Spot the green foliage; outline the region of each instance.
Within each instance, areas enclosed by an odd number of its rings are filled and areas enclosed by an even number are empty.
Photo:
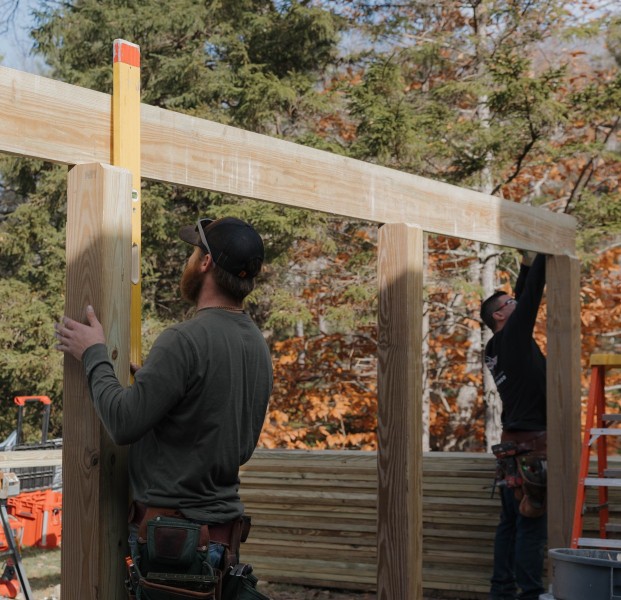
[[[591,252],[601,246],[603,241],[610,239],[621,238],[621,195],[618,191],[608,194],[593,192],[588,190],[583,192],[572,214],[578,219],[579,227],[581,234],[579,238],[580,248],[585,253]]]
[[[404,91],[405,85],[401,69],[390,60],[370,65],[364,75],[362,85],[353,88],[351,94],[351,116],[358,118],[357,139],[352,148],[352,153],[361,159],[374,160],[386,165],[394,164],[398,165],[407,151],[407,147],[414,132],[412,125],[412,111],[406,100]]]
[[[268,0],[250,0],[235,3],[214,1],[178,0],[171,2],[111,0],[77,0],[69,4],[45,3],[43,9],[37,12],[39,26],[33,33],[37,51],[45,56],[54,77],[82,86],[109,92],[112,86],[112,40],[122,38],[138,44],[141,50],[142,100],[149,104],[190,113],[200,117],[241,126],[251,130],[278,133],[288,123],[293,125],[297,103],[317,94],[314,84],[318,74],[335,56],[339,22],[329,13],[318,8],[309,8],[298,2],[275,3]]]
[[[54,350],[55,340],[53,333],[57,316],[47,302],[41,300],[31,286],[14,278],[5,278],[0,281],[0,304],[3,308],[0,312],[0,401],[4,407],[0,414],[0,438],[4,439],[15,427],[17,411],[13,403],[13,397],[19,395],[47,395],[53,400],[52,416],[50,423],[50,437],[59,435],[61,426],[62,378],[62,355]]]
[[[265,323],[266,327],[275,329],[282,332],[287,331],[287,337],[295,336],[295,327],[307,325],[313,322],[313,316],[311,312],[301,299],[283,290],[276,290],[272,298],[272,311]],[[286,337],[281,333],[280,337]]]
[[[612,137],[621,101],[619,67],[574,78],[572,55],[560,54],[544,65],[537,57],[560,41],[568,18],[566,3],[546,0],[429,3],[417,1],[379,3],[366,0],[211,0],[203,3],[196,0],[74,0],[63,3],[43,1],[33,36],[37,52],[46,60],[53,78],[109,93],[112,87],[112,40],[123,37],[141,47],[142,102],[437,179],[572,213],[578,218],[582,248],[592,252],[620,230],[618,175],[611,165],[619,156]],[[178,228],[204,217],[235,215],[252,222],[265,237],[267,258],[261,284],[248,300],[249,309],[275,342],[296,334],[350,333],[373,323],[377,308],[376,225],[159,183],[142,182],[143,347],[146,352],[161,329],[186,315],[189,307],[179,300],[178,282],[190,248],[177,239]],[[6,308],[0,320],[0,336],[5,352],[0,363],[0,392],[8,400],[19,391],[51,395],[58,406],[61,383],[60,359],[53,349],[52,323],[63,313],[66,168],[6,156],[0,160],[0,175],[10,216],[0,223],[0,266],[4,275],[0,296]],[[476,321],[469,306],[454,306],[480,289],[454,246],[446,245],[447,263],[454,265],[440,274],[455,281],[430,298],[437,323],[445,317],[442,301],[455,315]],[[570,30],[574,36],[606,32],[607,47],[619,63],[619,19]],[[446,356],[463,354],[463,348],[446,348]],[[321,359],[329,358],[330,344],[321,345]]]

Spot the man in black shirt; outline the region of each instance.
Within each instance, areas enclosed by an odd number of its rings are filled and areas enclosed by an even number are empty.
[[[498,460],[505,477],[500,486],[502,509],[494,543],[494,568],[491,580],[490,600],[537,600],[544,591],[542,578],[544,553],[547,536],[547,517],[545,512],[546,376],[546,359],[532,336],[545,284],[545,256],[537,255],[533,262],[527,255],[523,259],[515,289],[515,299],[501,290],[482,302],[481,319],[494,332],[485,349],[485,362],[493,377],[502,401],[502,444],[514,442],[517,455]]]

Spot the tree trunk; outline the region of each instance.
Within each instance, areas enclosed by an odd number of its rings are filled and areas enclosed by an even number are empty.
[[[491,451],[491,446],[499,441],[501,429],[500,417],[502,409],[501,402],[492,377],[487,368],[484,367],[484,352],[486,343],[491,338],[491,333],[485,325],[481,324],[477,348],[479,355],[479,363],[483,373],[483,396],[485,408],[485,435],[487,452]],[[477,279],[472,279],[479,283],[483,291],[483,300],[491,295],[496,287],[496,271],[498,263],[498,252],[484,244],[477,244],[479,257],[477,275]],[[489,53],[487,26],[489,17],[487,0],[483,0],[473,8],[477,27],[475,29],[479,76],[484,77],[486,69],[485,59]],[[491,194],[494,184],[491,167],[494,157],[492,153],[488,152],[485,162],[485,166],[482,170],[480,188],[483,193]],[[487,95],[480,95],[478,105],[478,115],[482,128],[489,128],[490,120],[490,113]]]
[[[430,388],[428,375],[429,361],[429,354],[430,350],[429,345],[430,324],[429,313],[429,306],[427,300],[424,300],[423,309],[422,338],[422,359],[423,373],[422,410],[422,440],[423,452],[430,452]],[[423,264],[424,272],[424,287],[428,279],[428,236],[424,235],[424,260]]]

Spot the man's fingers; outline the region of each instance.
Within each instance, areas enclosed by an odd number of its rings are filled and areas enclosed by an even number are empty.
[[[90,305],[89,304],[86,308],[86,316],[89,323],[92,326],[98,323],[98,320],[95,313],[94,308]]]
[[[75,326],[76,322],[71,319],[67,317],[63,317],[60,327],[67,331],[67,332],[75,328]]]

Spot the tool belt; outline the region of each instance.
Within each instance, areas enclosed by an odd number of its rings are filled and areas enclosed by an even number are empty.
[[[491,448],[497,459],[495,484],[503,485],[514,490],[514,496],[519,502],[519,513],[527,517],[538,517],[544,514],[546,509],[547,475],[547,437],[545,431],[538,432],[522,431],[504,431],[500,443]]]
[[[224,524],[199,524],[187,519],[177,508],[149,507],[135,501],[130,508],[129,522],[138,527],[138,543],[141,557],[136,565],[131,558],[126,559],[129,575],[126,583],[130,599],[138,597],[145,600],[208,599],[218,600],[244,598],[239,595],[223,596],[223,589],[232,587],[225,584],[233,570],[239,563],[239,544],[247,539],[250,527],[250,518],[244,516]],[[219,543],[225,547],[222,563],[216,569],[210,564],[208,556],[210,543]],[[253,568],[249,565],[242,565],[250,568],[245,571],[241,570],[237,576],[247,578]]]

